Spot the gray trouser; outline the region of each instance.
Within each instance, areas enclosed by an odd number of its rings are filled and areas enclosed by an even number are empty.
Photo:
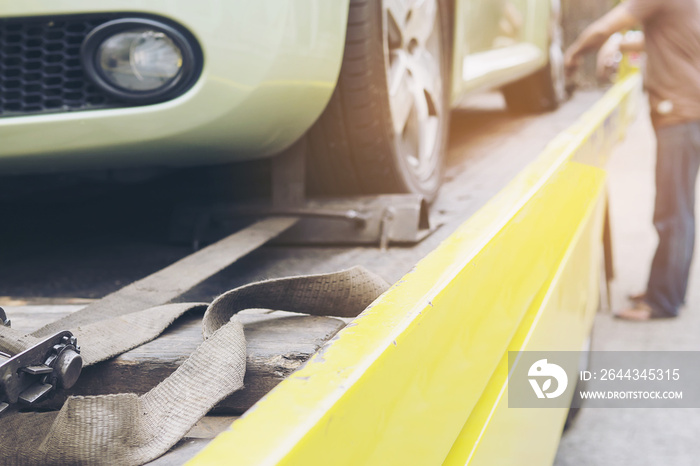
[[[695,230],[695,187],[698,170],[700,166],[700,120],[675,125],[657,128],[656,197],[653,222],[658,234],[659,242],[652,264],[645,299],[657,316],[676,316],[685,300],[692,257],[694,248]]]

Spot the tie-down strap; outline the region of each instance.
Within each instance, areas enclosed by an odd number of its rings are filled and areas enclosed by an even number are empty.
[[[0,460],[4,464],[97,464],[126,465],[143,464],[163,454],[187,433],[191,427],[222,399],[242,388],[246,361],[246,349],[242,326],[235,314],[245,309],[262,308],[328,316],[355,317],[389,287],[384,280],[359,266],[334,273],[294,277],[259,282],[237,288],[222,295],[211,304],[169,304],[131,313],[115,310],[117,316],[98,321],[88,313],[83,313],[84,319],[70,316],[44,328],[60,328],[65,321],[72,324],[72,331],[80,344],[85,365],[90,365],[122,353],[156,338],[178,317],[189,310],[206,307],[203,322],[204,343],[170,376],[144,395],[126,394],[69,398],[59,412],[39,413],[10,412],[0,418]],[[0,349],[15,351],[32,344],[45,331],[25,336],[7,327],[0,326]]]

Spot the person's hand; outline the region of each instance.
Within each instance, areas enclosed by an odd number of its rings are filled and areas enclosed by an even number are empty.
[[[581,63],[581,58],[574,47],[571,47],[566,50],[564,57],[564,63],[566,75],[568,77],[572,76],[574,72],[578,69]]]
[[[622,56],[620,48],[622,37],[620,34],[613,34],[601,48],[597,54],[596,71],[599,78],[604,80],[609,79],[612,74],[618,69]]]

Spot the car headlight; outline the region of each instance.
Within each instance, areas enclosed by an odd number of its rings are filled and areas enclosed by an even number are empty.
[[[182,54],[180,48],[165,33],[147,29],[136,29],[129,31],[118,33],[106,39],[98,48],[96,57],[98,65],[106,78],[114,85],[128,91],[152,91],[166,86],[177,77],[182,68]]]
[[[114,95],[123,99],[135,101],[150,102],[166,100],[182,93],[192,84],[201,68],[201,52],[191,35],[186,35],[170,25],[155,20],[136,18],[124,18],[102,24],[89,33],[83,43],[82,54],[85,70],[94,83]]]

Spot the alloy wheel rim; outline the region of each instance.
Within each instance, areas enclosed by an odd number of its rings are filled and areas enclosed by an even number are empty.
[[[439,160],[438,146],[441,136],[444,107],[444,92],[442,80],[441,45],[437,0],[384,0],[384,40],[391,119],[397,142],[397,149],[409,169],[418,181],[423,182],[430,179],[437,167]]]

